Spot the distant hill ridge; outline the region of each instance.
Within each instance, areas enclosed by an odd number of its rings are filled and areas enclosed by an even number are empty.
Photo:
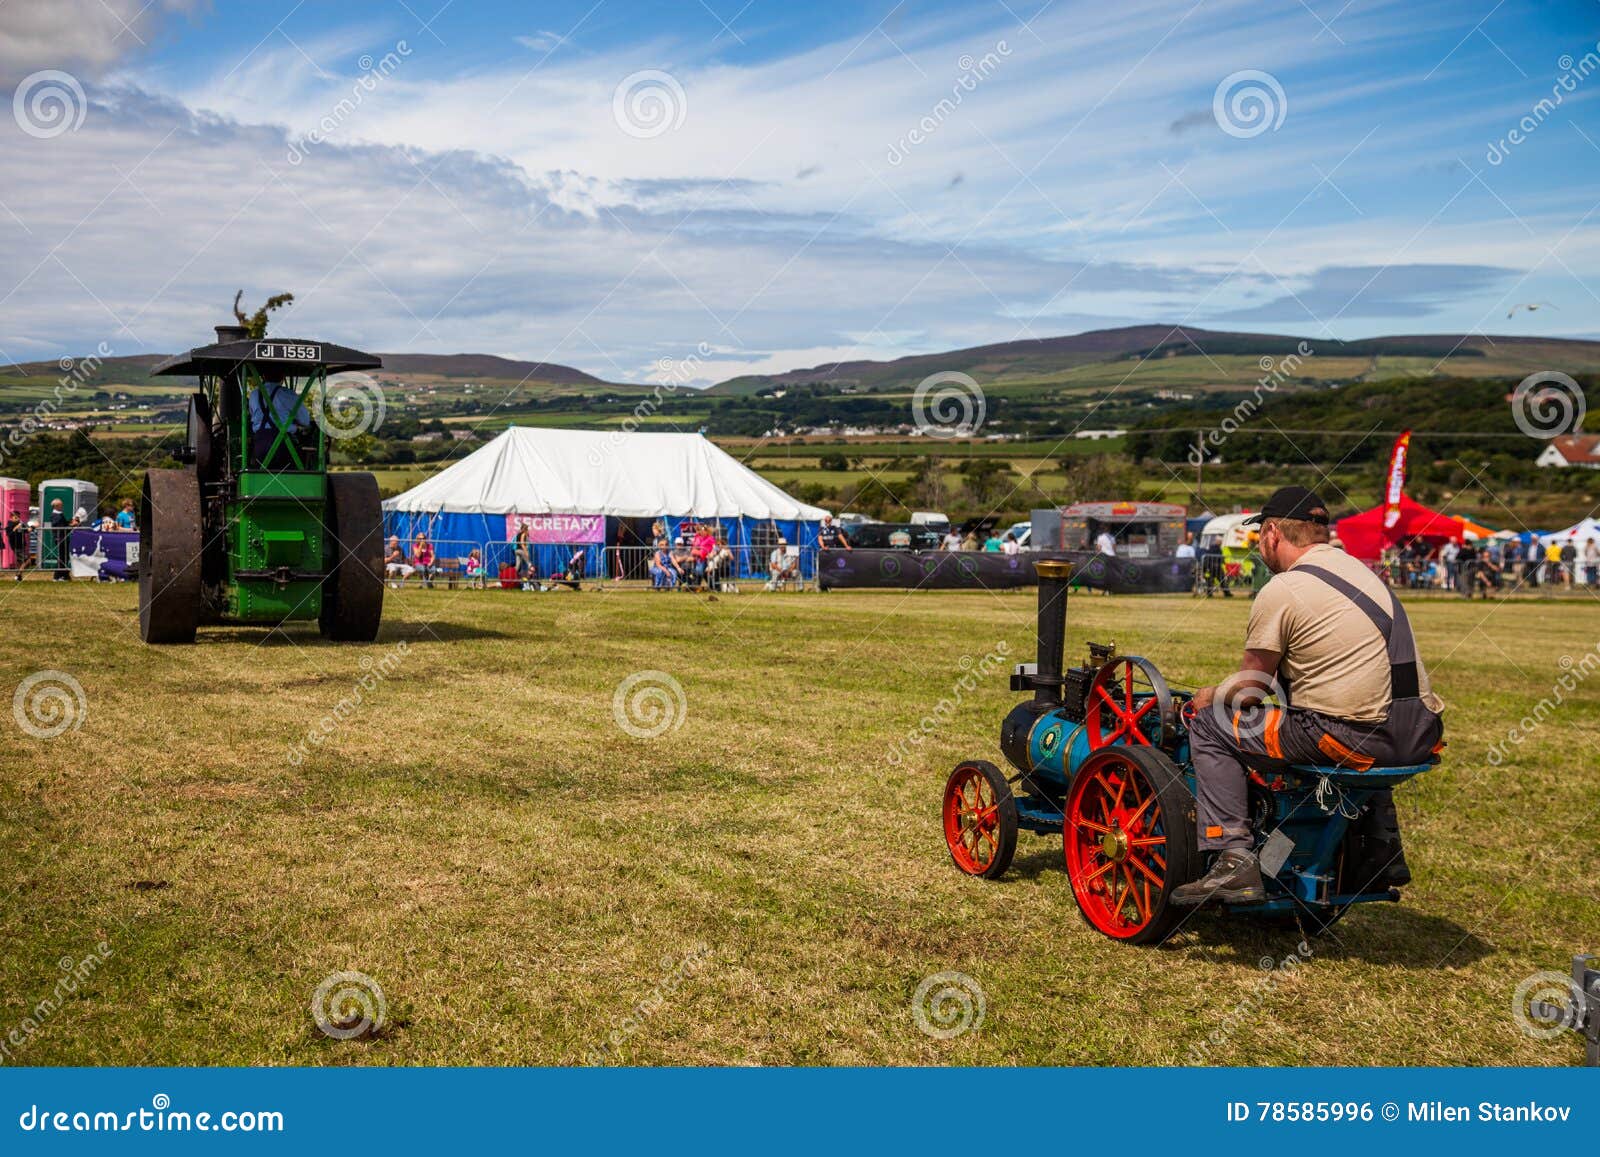
[[[750,375],[733,378],[711,387],[711,394],[748,395],[776,386],[824,382],[846,382],[881,388],[897,382],[910,383],[937,371],[983,372],[990,377],[1028,373],[1045,374],[1097,362],[1154,357],[1243,355],[1279,356],[1298,351],[1302,342],[1316,355],[1355,357],[1388,356],[1483,358],[1499,347],[1529,345],[1570,346],[1588,362],[1600,354],[1600,342],[1578,339],[1450,334],[1385,336],[1347,341],[1319,338],[1211,330],[1174,325],[1138,325],[1042,339],[1027,339],[886,360],[858,360],[820,365],[771,375]]]
[[[1600,341],[1532,336],[1439,334],[1381,336],[1349,341],[1307,337],[1224,331],[1173,325],[1136,325],[1040,339],[1026,339],[885,360],[864,359],[818,365],[769,375],[747,375],[724,380],[705,391],[714,396],[748,396],[776,387],[826,382],[855,384],[867,389],[907,389],[930,374],[945,371],[967,372],[985,382],[1012,377],[1048,377],[1088,365],[1153,358],[1242,356],[1279,357],[1298,351],[1302,341],[1315,356],[1480,359],[1522,350],[1527,358],[1551,354],[1559,364],[1533,368],[1568,369],[1600,363]],[[494,354],[381,353],[385,373],[423,375],[477,381],[493,380],[640,390],[644,385],[611,383],[570,366],[505,358]],[[95,382],[115,380],[119,372],[141,382],[163,353],[104,358]],[[55,359],[0,367],[0,376],[59,376],[66,372]]]

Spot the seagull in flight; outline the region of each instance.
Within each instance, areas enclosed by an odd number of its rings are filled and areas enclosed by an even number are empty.
[[[1552,303],[1542,302],[1535,302],[1533,303],[1520,303],[1512,306],[1507,315],[1508,319],[1513,317],[1518,310],[1526,310],[1530,313],[1542,308],[1558,309]]]

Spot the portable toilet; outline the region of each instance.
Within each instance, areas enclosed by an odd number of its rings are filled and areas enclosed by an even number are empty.
[[[52,502],[58,498],[62,501],[65,514],[70,521],[79,510],[85,511],[85,523],[94,520],[98,510],[98,487],[93,483],[75,479],[51,479],[41,483],[39,489],[39,505],[41,525],[47,525]]]
[[[54,500],[60,499],[69,522],[80,509],[85,515],[83,525],[90,524],[98,512],[98,487],[93,483],[75,479],[49,479],[39,485],[39,545],[41,566],[52,566],[56,556],[52,552],[59,549],[63,560],[69,557],[70,547],[66,541],[57,543],[49,528],[51,505]]]
[[[0,527],[8,526],[12,512],[17,512],[26,524],[29,514],[31,489],[25,480],[10,478],[0,478]],[[22,567],[24,559],[13,552],[8,535],[0,534],[0,569],[16,569]]]

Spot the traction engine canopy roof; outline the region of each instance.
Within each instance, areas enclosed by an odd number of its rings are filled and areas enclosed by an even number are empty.
[[[329,374],[382,368],[381,357],[352,348],[311,339],[269,337],[257,340],[246,336],[242,327],[218,326],[219,342],[195,348],[160,361],[150,372],[154,375],[191,376],[227,374],[246,364],[301,375],[319,369]]]

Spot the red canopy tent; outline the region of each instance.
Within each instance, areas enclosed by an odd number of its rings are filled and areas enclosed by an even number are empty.
[[[1460,519],[1434,511],[1402,494],[1399,499],[1399,518],[1393,527],[1384,527],[1385,506],[1380,504],[1368,510],[1338,521],[1336,531],[1346,551],[1353,557],[1367,561],[1378,560],[1384,548],[1414,538],[1419,538],[1431,545],[1439,545],[1446,541],[1462,542],[1469,526]]]

